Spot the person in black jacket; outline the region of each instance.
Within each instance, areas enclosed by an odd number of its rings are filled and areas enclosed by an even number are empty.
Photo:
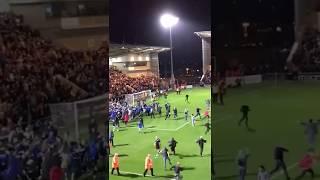
[[[197,142],[200,148],[200,155],[203,156],[203,153],[204,143],[206,143],[206,140],[202,138],[204,137],[201,136],[200,137],[196,142],[196,144]]]
[[[281,167],[283,170],[287,180],[291,179],[290,178],[288,174],[286,165],[284,161],[284,152],[290,152],[287,149],[279,146],[277,146],[276,148],[275,146],[274,153],[274,158],[276,162],[276,167],[269,173],[272,175],[276,172],[280,170]]]
[[[175,155],[176,152],[175,151],[176,146],[178,142],[173,138],[169,141],[169,146],[174,155]]]
[[[248,113],[250,110],[249,106],[247,105],[242,105],[240,109],[240,112],[242,112],[242,118],[239,120],[238,125],[241,126],[242,122],[245,121],[246,128],[249,129],[248,122]]]
[[[207,121],[204,126],[206,127],[205,136],[208,132],[209,134],[209,132],[211,129],[211,125],[209,121]]]
[[[111,131],[109,133],[109,144],[113,145],[111,146],[114,147],[114,133],[115,132]]]
[[[185,96],[185,102],[189,103],[189,95],[187,93]]]
[[[161,150],[160,151],[161,146],[160,142],[161,144],[161,142],[160,138],[157,136],[156,135],[154,145],[157,153],[156,156],[157,158],[159,154]]]

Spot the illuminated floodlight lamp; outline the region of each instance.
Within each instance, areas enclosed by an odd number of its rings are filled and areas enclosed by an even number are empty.
[[[169,14],[165,14],[161,16],[160,21],[161,25],[166,28],[170,28],[177,24],[179,20],[179,18],[173,15]]]

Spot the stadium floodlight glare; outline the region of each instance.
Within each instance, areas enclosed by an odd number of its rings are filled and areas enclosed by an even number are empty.
[[[173,64],[172,45],[172,35],[171,31],[172,27],[176,25],[178,23],[179,19],[179,18],[173,15],[169,14],[165,14],[160,17],[160,22],[164,28],[169,28],[170,32],[170,44],[171,60],[171,80],[170,85],[171,83],[172,88],[174,88],[175,81],[173,68]]]
[[[161,16],[160,21],[163,27],[168,28],[170,28],[177,24],[179,20],[179,18],[173,15],[169,14],[165,14]]]

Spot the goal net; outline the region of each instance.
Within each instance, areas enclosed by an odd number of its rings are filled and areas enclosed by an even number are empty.
[[[78,141],[82,139],[86,139],[89,135],[89,131],[88,126],[91,120],[91,119],[95,119],[98,126],[98,130],[102,135],[106,135],[106,128],[105,124],[107,117],[107,94],[87,99],[70,103],[66,103],[50,104],[51,119],[59,128],[62,133],[68,133],[71,140]]]
[[[151,97],[152,93],[151,90],[145,90],[147,91],[143,91],[136,93],[130,94],[126,94],[125,97],[126,104],[127,102],[129,106],[133,106],[139,101],[145,100],[144,101]]]

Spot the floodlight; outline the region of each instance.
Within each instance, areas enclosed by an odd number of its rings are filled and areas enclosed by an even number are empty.
[[[165,14],[161,16],[160,21],[163,27],[168,28],[170,28],[177,24],[179,20],[179,18],[173,15],[169,14]]]

